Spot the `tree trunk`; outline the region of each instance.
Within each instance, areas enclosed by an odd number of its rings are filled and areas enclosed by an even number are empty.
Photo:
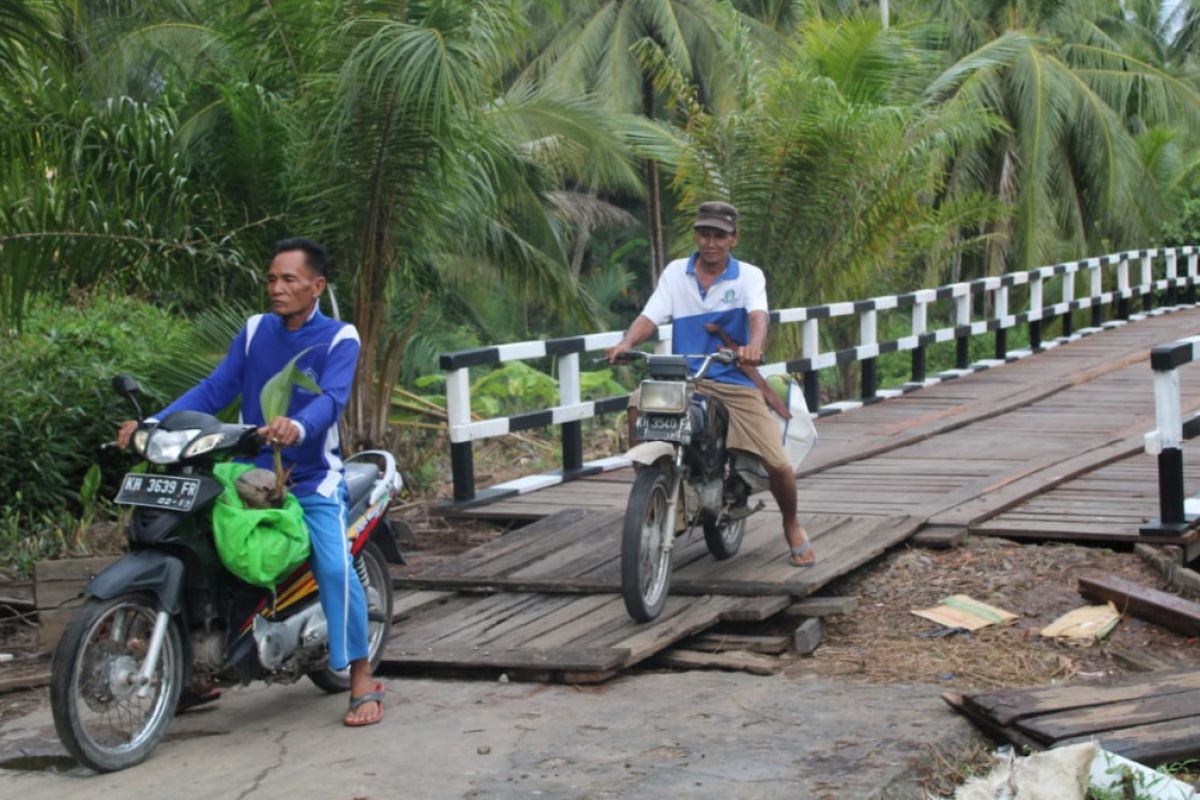
[[[651,159],[645,159],[643,163],[643,176],[646,189],[647,215],[648,230],[650,236],[652,269],[655,286],[666,265],[666,251],[662,215],[659,170],[658,163]],[[654,119],[654,87],[650,76],[643,76],[643,115],[649,119]]]

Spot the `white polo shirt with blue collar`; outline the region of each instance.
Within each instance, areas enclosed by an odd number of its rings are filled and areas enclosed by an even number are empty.
[[[698,254],[694,253],[688,258],[675,260],[667,265],[642,314],[657,325],[672,321],[672,351],[677,354],[711,353],[723,346],[719,337],[706,331],[703,325],[716,322],[737,342],[744,345],[749,342],[749,313],[757,310],[768,311],[765,276],[759,268],[729,256],[725,270],[707,290],[702,289],[695,273],[695,262]],[[734,365],[713,364],[706,377],[721,382],[753,386],[752,382]],[[699,359],[692,359],[691,369],[699,369]]]

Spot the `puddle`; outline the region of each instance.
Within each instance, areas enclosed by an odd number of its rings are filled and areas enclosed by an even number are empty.
[[[78,763],[68,755],[22,755],[0,761],[0,769],[57,773],[70,771],[79,768]]]

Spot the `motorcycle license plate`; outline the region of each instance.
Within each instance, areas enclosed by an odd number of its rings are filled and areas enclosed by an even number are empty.
[[[184,512],[190,511],[194,504],[200,488],[200,479],[188,477],[152,475],[137,473],[129,473],[125,477],[114,501],[119,504],[161,508]]]
[[[681,417],[672,415],[667,415],[647,414],[647,427],[652,431],[673,432],[678,431],[681,423]]]

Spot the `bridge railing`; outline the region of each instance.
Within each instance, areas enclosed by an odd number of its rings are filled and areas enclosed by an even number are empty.
[[[1159,311],[1197,303],[1199,246],[1121,252],[902,294],[830,304],[770,311],[772,325],[801,325],[799,358],[763,365],[762,373],[800,375],[808,407],[821,415],[836,413],[1020,358],[1149,313],[1156,313],[1157,294],[1163,295]],[[581,397],[580,354],[605,350],[621,341],[621,330],[595,334],[506,344],[442,354],[439,365],[446,373],[447,407],[455,504],[476,504],[588,475],[626,463],[618,457],[583,463],[582,420],[625,409],[628,394],[586,402]],[[556,406],[503,417],[475,419],[471,406],[470,368],[549,357],[556,359],[559,396]],[[561,471],[523,478],[477,493],[475,486],[472,442],[550,424],[561,427]],[[855,363],[860,365],[860,398],[821,406],[820,370]],[[857,315],[859,338],[855,346],[824,352],[820,349],[822,322]],[[879,388],[877,365],[880,356],[900,352],[911,352],[911,380],[897,387]],[[955,341],[955,367],[931,377],[927,373],[927,350],[932,344]],[[909,335],[886,341],[878,340],[879,312],[908,312]],[[970,338],[990,334],[994,335],[994,358],[970,362]],[[1029,347],[1010,351],[1008,331],[1027,325]],[[671,325],[659,326],[655,340],[658,352],[670,351]],[[952,324],[930,330],[930,308],[953,320]],[[1090,326],[1074,331],[1073,314],[1090,308]],[[1048,284],[1061,277],[1058,298],[1046,298]],[[1061,335],[1048,339],[1046,327],[1059,319]],[[1012,290],[1023,286],[1020,308],[1012,308]],[[1112,307],[1111,319],[1104,321],[1104,307]],[[1137,264],[1136,283],[1131,282],[1131,269]],[[1134,300],[1141,300],[1141,313],[1133,310]],[[1179,257],[1187,258],[1181,275]]]
[[[1200,336],[1193,336],[1152,347],[1150,359],[1153,372],[1156,416],[1156,429],[1145,435],[1145,452],[1157,456],[1160,516],[1140,528],[1142,534],[1182,534],[1200,522],[1200,513],[1188,511],[1185,491],[1182,443],[1200,433],[1200,415],[1195,415],[1187,420],[1183,420],[1180,387],[1179,368],[1200,358]]]

